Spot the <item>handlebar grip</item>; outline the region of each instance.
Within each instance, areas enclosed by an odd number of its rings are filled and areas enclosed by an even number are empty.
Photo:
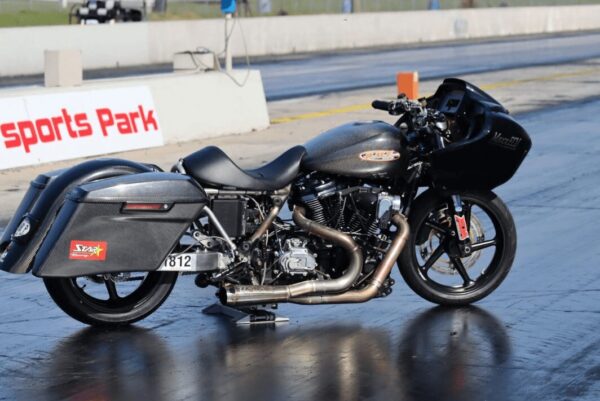
[[[386,111],[389,111],[390,107],[392,102],[378,100],[374,100],[371,105],[375,109]]]

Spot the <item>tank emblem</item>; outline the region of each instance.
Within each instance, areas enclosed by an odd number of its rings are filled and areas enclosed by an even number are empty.
[[[361,160],[373,162],[388,162],[395,161],[400,159],[400,152],[393,150],[373,150],[360,153],[359,157]]]

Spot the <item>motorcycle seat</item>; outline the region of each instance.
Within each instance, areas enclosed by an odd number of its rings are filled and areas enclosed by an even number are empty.
[[[269,163],[257,169],[245,170],[236,165],[219,147],[209,146],[189,155],[182,160],[182,165],[186,172],[200,183],[219,188],[229,188],[266,191],[277,190],[286,186],[299,174],[301,162],[306,153],[304,146],[296,146],[288,150]]]

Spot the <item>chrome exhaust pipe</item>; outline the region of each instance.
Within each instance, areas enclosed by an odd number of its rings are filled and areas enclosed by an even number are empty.
[[[364,288],[357,290],[349,291],[339,294],[328,294],[292,298],[289,302],[301,304],[323,304],[346,303],[358,303],[365,302],[377,296],[384,283],[401,253],[407,241],[410,231],[408,223],[406,219],[403,215],[397,214],[392,217],[392,223],[398,227],[398,232],[391,245],[390,248],[377,268],[372,278]]]
[[[281,209],[281,203],[272,207],[262,223],[259,227],[254,233],[251,237],[249,241],[252,244],[256,242],[261,237],[265,234],[275,220]]]
[[[347,290],[358,278],[363,266],[363,255],[362,250],[349,235],[317,223],[305,217],[305,212],[304,208],[296,206],[293,213],[293,221],[305,231],[337,244],[348,252],[350,259],[348,267],[341,277],[330,280],[310,280],[289,285],[272,286],[266,285],[259,285],[247,286],[237,285],[227,286],[221,289],[219,296],[222,303],[228,305],[250,305],[285,302],[293,298],[320,293],[339,293]]]

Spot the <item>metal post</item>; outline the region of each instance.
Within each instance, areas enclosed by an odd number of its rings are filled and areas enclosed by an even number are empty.
[[[230,32],[232,20],[232,13],[226,13],[225,16],[225,67],[227,72],[232,72],[232,56],[230,44]]]

